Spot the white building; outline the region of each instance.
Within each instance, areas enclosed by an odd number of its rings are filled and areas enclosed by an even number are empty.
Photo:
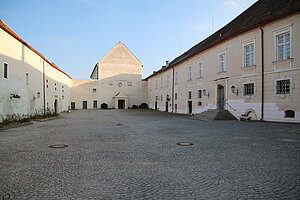
[[[300,1],[280,1],[260,0],[254,4],[231,22],[204,40],[176,58],[165,67],[146,78],[148,82],[148,99],[150,108],[163,111],[183,113],[201,113],[210,109],[224,109],[229,111],[237,117],[243,115],[251,117],[251,119],[273,121],[300,122],[300,56]]]

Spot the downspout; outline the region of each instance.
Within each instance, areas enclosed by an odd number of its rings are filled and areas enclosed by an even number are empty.
[[[264,120],[264,32],[262,27],[260,27],[261,33],[261,64],[262,70],[261,81],[262,83],[261,87],[262,85],[261,92],[262,90],[261,103],[261,119],[259,120]]]
[[[172,67],[172,112],[174,112],[174,67]]]
[[[44,115],[46,115],[46,105],[45,90],[45,61],[43,61],[43,96],[44,110]]]

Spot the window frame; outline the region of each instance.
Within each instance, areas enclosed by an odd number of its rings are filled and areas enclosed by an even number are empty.
[[[243,60],[243,67],[248,67],[255,66],[256,64],[256,60],[255,58],[256,54],[256,50],[255,39],[253,39],[242,43]],[[247,53],[246,51],[246,47],[250,45],[254,44],[253,45],[253,61],[252,66],[250,62],[250,65],[247,65],[246,58]],[[250,54],[249,52],[248,54]]]
[[[248,97],[254,96],[256,93],[256,86],[255,82],[246,82],[244,83],[243,84],[243,89],[242,93],[243,91],[243,96]],[[248,84],[253,84],[253,94],[245,94],[245,85],[250,85]]]
[[[192,81],[192,65],[189,65],[187,68],[187,79],[188,81]]]
[[[226,55],[227,57],[226,52],[227,51],[223,51],[219,53],[218,56],[218,72],[220,73],[227,72],[227,65],[226,67],[227,63],[226,65],[227,60]],[[224,63],[224,68],[222,71],[221,68],[221,63]],[[224,54],[224,61],[221,61],[221,56],[223,56]]]
[[[201,99],[203,94],[203,92],[201,88],[199,91],[198,89],[198,98]]]
[[[7,62],[3,62],[3,78],[5,79],[9,79],[9,64]],[[6,71],[5,68],[5,64],[6,66]]]
[[[199,60],[199,62],[197,63],[197,67],[198,71],[197,76],[199,78],[203,78],[204,77],[203,74],[203,59]]]
[[[192,91],[188,91],[188,99],[192,99]]]
[[[292,30],[292,24],[289,25],[284,27],[283,27],[274,31],[273,30],[274,40],[273,38],[274,42],[273,41],[274,45],[274,60],[275,62],[279,62],[287,60],[291,58],[292,58],[292,50],[293,45],[292,41],[293,37]],[[279,57],[278,52],[277,37],[282,34],[286,33],[289,32],[290,36],[290,53],[289,57],[283,58],[283,60],[279,60],[278,57],[278,55]]]
[[[292,85],[292,79],[290,78],[283,78],[279,79],[276,79],[275,82],[275,94],[278,95],[291,95],[292,93],[292,88],[293,90]],[[277,93],[277,82],[282,81],[286,81],[284,80],[289,80],[289,93]]]

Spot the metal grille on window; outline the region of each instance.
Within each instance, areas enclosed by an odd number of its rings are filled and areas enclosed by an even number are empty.
[[[248,84],[244,84],[244,95],[249,95],[247,96],[251,95],[254,95],[254,83],[250,83]]]
[[[290,80],[288,79],[286,80],[284,80],[276,81],[276,94],[289,94],[290,92]]]

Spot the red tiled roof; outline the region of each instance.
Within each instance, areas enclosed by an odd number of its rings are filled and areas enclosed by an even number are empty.
[[[225,41],[244,33],[272,22],[291,15],[300,12],[300,0],[259,0],[229,23],[219,30],[184,53],[177,57],[172,61],[170,63],[168,67],[165,67],[147,77],[145,80],[160,73],[173,67],[197,54],[206,50]]]
[[[71,79],[73,78],[67,74],[67,73],[62,70],[57,66],[53,63],[51,62],[47,59],[40,53],[32,47],[17,35],[4,21],[0,19],[0,27],[9,34],[16,39],[22,43],[38,55],[42,58],[50,65],[53,67],[66,75]]]

